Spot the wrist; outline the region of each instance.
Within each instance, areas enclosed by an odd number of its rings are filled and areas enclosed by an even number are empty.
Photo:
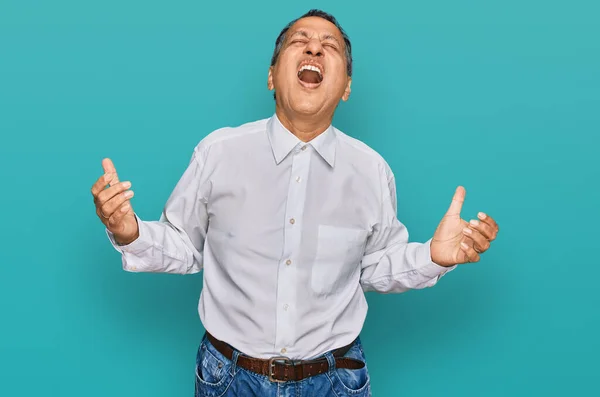
[[[139,236],[139,231],[140,230],[136,231],[135,235],[130,237],[120,237],[116,235],[114,235],[114,239],[115,241],[119,246],[123,246],[128,245],[134,242]]]

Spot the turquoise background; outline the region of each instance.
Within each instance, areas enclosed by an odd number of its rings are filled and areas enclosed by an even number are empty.
[[[143,219],[156,220],[199,140],[214,129],[270,116],[274,110],[273,94],[266,89],[267,70],[276,35],[287,22],[315,6],[335,14],[349,34],[354,47],[355,70],[351,100],[338,108],[335,126],[371,145],[387,159],[397,177],[399,217],[409,228],[412,242],[428,240],[447,208],[458,184],[468,189],[462,217],[469,220],[482,210],[498,219],[501,235],[478,264],[462,265],[433,288],[396,295],[368,295],[370,310],[363,334],[375,396],[551,396],[597,394],[600,321],[598,287],[599,164],[600,8],[598,1],[492,1],[346,2],[228,2],[112,0],[102,2],[1,0],[0,7],[0,157],[2,226],[0,240],[0,396],[192,396],[195,355],[203,330],[196,311],[202,275],[133,274],[122,271],[119,254],[111,247],[94,209],[89,188],[102,173],[101,159],[112,158],[122,179],[133,181],[135,209]]]

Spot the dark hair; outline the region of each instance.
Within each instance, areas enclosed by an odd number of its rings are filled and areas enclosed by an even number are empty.
[[[303,18],[309,17],[313,17],[313,16],[322,18],[330,22],[336,26],[342,35],[345,45],[345,53],[347,65],[347,72],[348,76],[352,76],[352,55],[350,39],[334,16],[321,10],[315,9],[308,10],[308,12],[292,21],[287,24],[280,33],[276,40],[273,54],[271,60],[271,66],[275,65],[277,61],[288,31],[294,23]]]

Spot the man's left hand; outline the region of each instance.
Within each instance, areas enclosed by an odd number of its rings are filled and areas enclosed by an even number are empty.
[[[466,193],[464,187],[459,186],[456,190],[450,206],[437,228],[431,242],[431,257],[433,262],[439,265],[448,267],[458,264],[480,261],[480,255],[489,249],[491,242],[496,239],[499,229],[494,219],[485,213],[479,212],[478,216],[479,220],[468,221],[461,219],[460,214]]]

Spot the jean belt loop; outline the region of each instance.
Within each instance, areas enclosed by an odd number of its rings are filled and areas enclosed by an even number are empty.
[[[234,349],[232,358],[231,373],[234,376],[237,371],[237,362],[239,355],[240,357],[240,352],[236,349]]]
[[[329,373],[333,373],[336,369],[335,357],[334,357],[332,352],[328,351],[325,354],[325,358],[327,359],[329,368],[328,371]]]

